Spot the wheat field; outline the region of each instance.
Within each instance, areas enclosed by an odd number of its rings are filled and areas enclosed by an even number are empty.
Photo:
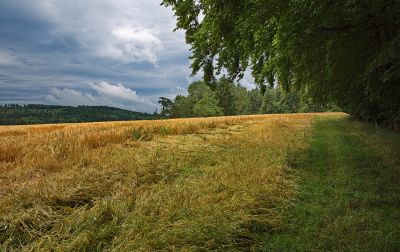
[[[268,115],[149,121],[23,126],[0,126],[0,251],[7,251],[160,251],[227,250],[256,249],[259,234],[268,231],[279,230],[285,217],[284,213],[296,196],[297,176],[291,160],[308,147],[308,140],[315,116],[346,117],[343,113]]]

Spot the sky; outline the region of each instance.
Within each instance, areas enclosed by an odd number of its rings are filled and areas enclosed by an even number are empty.
[[[154,112],[158,106],[157,101],[160,96],[172,98],[179,94],[186,94],[187,86],[201,76],[191,77],[189,46],[185,42],[183,31],[173,32],[176,20],[171,9],[160,6],[160,0],[0,0],[0,104],[11,103],[27,104],[32,103],[64,105],[104,105],[145,112]],[[242,82],[245,87],[252,88],[251,79],[248,75]]]

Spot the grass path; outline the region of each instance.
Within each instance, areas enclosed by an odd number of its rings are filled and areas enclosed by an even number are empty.
[[[342,118],[319,118],[316,124],[315,133],[308,153],[301,160],[297,160],[295,167],[300,170],[301,184],[298,200],[290,212],[290,216],[283,230],[267,237],[263,246],[266,251],[276,250],[285,251],[314,251],[318,250],[353,251],[398,251],[400,247],[400,197],[399,174],[399,157],[395,155],[400,143],[398,135],[341,117]]]

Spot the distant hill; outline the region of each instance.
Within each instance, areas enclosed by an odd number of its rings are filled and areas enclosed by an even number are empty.
[[[4,106],[0,106],[0,125],[14,125],[37,124],[64,123],[92,122],[111,121],[137,120],[152,119],[156,119],[157,115],[147,113],[137,112],[116,108],[104,106],[80,106],[76,107],[70,106],[42,105],[33,104],[25,105],[9,104]]]

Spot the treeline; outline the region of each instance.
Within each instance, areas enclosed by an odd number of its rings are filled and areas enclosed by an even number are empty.
[[[76,107],[70,106],[61,106],[37,104],[22,105],[16,104],[5,104],[4,106],[0,106],[0,125],[16,125],[37,124],[60,123],[98,122],[103,121],[115,121],[132,120],[155,119],[159,116],[152,114],[137,112],[116,108],[104,106],[80,106]]]
[[[225,78],[221,78],[219,81],[215,81],[210,84],[200,81],[192,83],[189,87],[187,96],[178,95],[172,100],[164,97],[160,97],[159,102],[162,107],[161,117],[183,118],[188,117],[202,117],[226,115],[270,114],[283,113],[313,112],[336,111],[341,110],[333,104],[322,104],[314,102],[312,99],[300,91],[294,90],[290,92],[285,92],[280,88],[268,88],[262,92],[258,88],[249,90]]]
[[[177,29],[183,29],[186,34],[186,41],[191,47],[192,75],[204,71],[204,79],[207,83],[221,72],[226,72],[230,78],[241,78],[246,70],[251,70],[256,83],[262,88],[276,83],[288,90],[301,88],[316,100],[323,102],[333,102],[355,117],[400,131],[400,0],[357,1],[351,0],[338,0],[332,1],[310,0],[265,1],[253,0],[228,1],[212,0],[181,1],[171,0],[163,0],[163,5],[171,7],[177,18]]]

